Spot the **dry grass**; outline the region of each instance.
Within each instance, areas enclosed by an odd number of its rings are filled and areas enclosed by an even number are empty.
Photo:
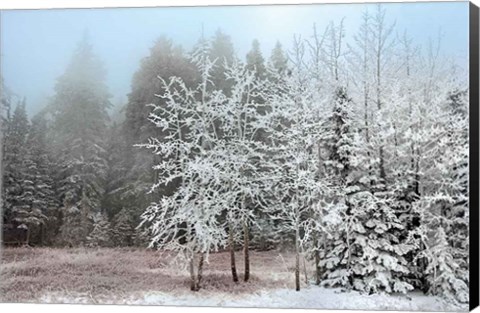
[[[62,294],[72,297],[79,295],[87,296],[94,303],[107,301],[115,303],[115,298],[119,300],[149,291],[157,291],[173,293],[186,291],[189,287],[188,272],[177,262],[171,262],[172,258],[167,254],[150,250],[128,249],[96,249],[8,248],[3,250],[0,268],[0,302],[38,302],[41,297],[47,294]],[[250,256],[251,268],[251,277],[248,283],[243,282],[243,253],[237,253],[237,270],[241,281],[237,284],[232,281],[230,269],[230,258],[227,252],[211,254],[204,268],[203,285],[204,290],[228,292],[235,294],[252,293],[262,289],[272,289],[282,287],[293,287],[293,259],[291,255],[281,255],[277,252],[258,252],[252,251]]]

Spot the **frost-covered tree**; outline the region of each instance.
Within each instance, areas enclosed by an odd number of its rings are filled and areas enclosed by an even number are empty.
[[[134,145],[146,142],[152,137],[160,139],[166,135],[162,130],[147,120],[152,109],[146,104],[153,104],[161,106],[166,106],[164,99],[154,96],[162,93],[162,83],[157,76],[167,80],[173,76],[182,78],[187,87],[193,87],[200,77],[193,65],[187,57],[182,47],[177,45],[165,36],[161,36],[150,49],[149,55],[142,59],[139,68],[132,78],[132,88],[128,96],[128,102],[125,108],[125,119],[121,126],[121,139],[125,146],[121,155],[121,166],[126,172],[120,185],[109,190],[109,199],[121,199],[121,204],[108,207],[119,211],[121,207],[128,207],[132,211],[137,211],[139,216],[143,210],[153,199],[154,193],[146,194],[152,185],[162,179],[157,172],[151,170],[154,165],[161,161],[160,156],[151,153]],[[156,190],[155,194],[170,194],[176,187],[175,183],[164,186]],[[118,150],[118,146],[110,148]]]
[[[245,272],[244,280],[248,281],[250,274],[249,249],[250,227],[260,217],[259,213],[268,201],[265,186],[262,182],[265,173],[262,168],[263,164],[262,159],[266,152],[265,137],[259,136],[260,131],[264,133],[267,127],[265,113],[265,104],[256,102],[261,97],[265,82],[256,75],[256,71],[249,70],[247,65],[243,65],[237,62],[227,69],[226,74],[232,85],[230,95],[222,107],[222,111],[219,118],[223,136],[223,146],[218,149],[218,156],[222,158],[222,177],[225,187],[224,191],[229,197],[230,202],[227,208],[226,214],[229,226],[229,241],[232,263],[232,273],[235,281],[234,258],[234,243],[233,238],[235,229],[243,229],[243,239]]]
[[[142,215],[142,223],[149,227],[152,237],[151,246],[173,251],[187,260],[191,279],[191,290],[200,290],[203,264],[209,253],[224,245],[226,235],[219,218],[225,206],[225,198],[218,187],[215,154],[211,153],[216,143],[215,120],[216,112],[225,99],[221,92],[208,92],[213,64],[208,57],[208,42],[201,42],[192,55],[191,60],[199,69],[202,78],[200,84],[194,89],[188,88],[180,77],[172,77],[168,81],[160,78],[164,90],[158,96],[164,99],[165,105],[154,105],[149,119],[166,134],[162,141],[152,137],[147,144],[140,145],[150,149],[162,156],[163,161],[155,166],[161,179],[152,189],[173,184],[178,186],[171,194],[162,196],[158,202],[154,202]],[[195,263],[199,254],[198,267]]]

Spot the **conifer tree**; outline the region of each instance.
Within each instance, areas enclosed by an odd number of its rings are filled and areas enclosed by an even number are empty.
[[[34,204],[46,217],[46,221],[41,225],[36,242],[44,244],[52,244],[57,233],[59,224],[58,210],[59,206],[56,192],[56,188],[53,177],[55,167],[49,152],[50,145],[47,137],[48,129],[47,122],[43,115],[39,114],[32,119],[28,140],[30,155],[34,164],[33,173],[35,189],[34,196]]]
[[[125,109],[125,120],[122,126],[122,130],[126,148],[123,153],[124,165],[126,171],[125,182],[122,188],[111,194],[112,197],[121,198],[124,204],[127,203],[132,209],[145,207],[151,202],[153,194],[145,195],[152,185],[158,183],[162,178],[158,177],[157,173],[151,171],[152,166],[160,161],[158,156],[135,146],[140,143],[146,143],[151,137],[162,138],[166,135],[161,129],[147,122],[151,111],[147,104],[166,106],[164,99],[154,96],[163,93],[163,87],[158,77],[166,78],[175,77],[181,77],[187,86],[191,86],[198,81],[198,73],[180,46],[175,46],[171,40],[165,37],[160,37],[150,50],[150,54],[141,61],[140,67],[132,79],[132,89],[128,97],[128,102]],[[167,194],[173,192],[177,186],[174,184],[157,189],[156,194]]]
[[[134,236],[134,230],[132,226],[133,222],[132,223],[132,218],[126,209],[122,209],[114,218],[113,225],[113,240],[116,246],[131,246],[133,242]]]
[[[260,44],[259,42],[257,39],[253,40],[251,50],[247,53],[246,58],[246,63],[247,69],[253,72],[255,72],[256,77],[259,78],[263,78],[266,74],[266,72],[265,61],[260,49]]]
[[[209,50],[209,58],[213,61],[215,61],[215,65],[212,71],[212,86],[215,86],[215,89],[220,90],[226,95],[229,96],[231,91],[232,83],[231,81],[227,80],[226,73],[226,67],[231,66],[235,59],[234,51],[234,47],[230,37],[224,33],[223,33],[221,29],[218,29],[215,34],[211,42],[211,46]]]
[[[55,146],[59,154],[57,161],[59,167],[56,178],[59,182],[60,199],[63,204],[63,223],[59,240],[71,245],[84,243],[91,229],[93,216],[100,211],[100,206],[104,191],[107,165],[104,135],[107,129],[108,114],[107,109],[110,105],[108,92],[105,83],[105,71],[101,63],[95,55],[86,35],[79,44],[65,72],[59,79],[55,88],[56,94],[52,104],[52,108]]]
[[[273,50],[272,51],[269,61],[269,66],[274,72],[275,73],[281,76],[285,75],[287,70],[288,70],[288,59],[283,50],[281,43],[278,40]]]
[[[101,213],[97,213],[94,218],[93,227],[92,231],[87,238],[88,246],[93,247],[107,247],[112,245],[111,230],[110,224],[106,216]]]
[[[5,136],[3,146],[3,195],[3,218],[5,223],[13,222],[13,210],[15,206],[19,204],[19,197],[22,193],[22,182],[25,171],[25,167],[26,147],[29,123],[25,107],[25,100],[20,103],[18,103],[12,116],[6,127]]]

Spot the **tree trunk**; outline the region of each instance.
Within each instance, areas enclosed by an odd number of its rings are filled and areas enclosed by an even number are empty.
[[[30,243],[30,236],[31,232],[30,230],[30,226],[27,226],[27,230],[26,243],[24,243],[28,246]]]
[[[195,263],[194,265],[195,259],[195,255],[193,251],[191,252],[190,261],[190,267],[189,265],[190,273],[190,287],[191,291],[196,291],[196,286],[195,267]]]
[[[244,255],[245,271],[244,280],[246,283],[249,279],[250,273],[249,252],[249,231],[247,221],[243,221],[244,235]]]
[[[231,267],[232,277],[234,282],[238,282],[238,277],[236,268],[235,255],[234,235],[233,230],[232,224],[230,224],[229,227],[229,245],[230,249]]]
[[[297,251],[296,256],[295,274],[295,281],[296,291],[300,291],[300,271],[299,266],[300,268],[299,259],[299,254]]]
[[[295,279],[296,291],[300,291],[300,262],[299,257],[300,259],[299,242],[299,232],[298,221],[297,223],[295,241],[296,256],[295,271]]]
[[[199,262],[197,274],[196,287],[196,291],[198,291],[200,289],[203,272],[204,258],[204,253],[201,253]]]
[[[382,144],[379,149],[380,161],[380,177],[382,181],[383,184],[385,184],[386,180],[385,164],[384,159],[384,149],[383,144]]]
[[[316,285],[320,285],[320,271],[319,264],[320,260],[319,251],[319,244],[317,236],[315,234],[314,241],[314,248],[315,246],[314,255],[315,273],[315,283]]]
[[[305,283],[306,284],[308,285],[308,275],[307,271],[306,262],[305,256],[303,256],[303,265],[304,269]]]

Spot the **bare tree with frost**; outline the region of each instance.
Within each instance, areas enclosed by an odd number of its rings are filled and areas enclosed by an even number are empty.
[[[158,248],[175,252],[186,259],[189,267],[192,291],[199,290],[201,282],[203,265],[209,253],[224,245],[225,231],[219,218],[227,201],[219,182],[215,149],[214,145],[219,143],[214,123],[220,106],[226,100],[221,92],[214,91],[208,92],[207,88],[211,82],[210,73],[214,64],[208,57],[207,43],[201,41],[190,58],[197,66],[201,75],[201,82],[194,90],[187,88],[180,78],[172,77],[168,80],[158,77],[162,82],[164,93],[160,95],[166,102],[166,106],[154,106],[149,119],[166,134],[163,141],[151,137],[148,144],[141,145],[161,156],[161,162],[154,167],[162,178],[152,189],[175,182],[179,183],[179,187],[170,195],[165,195],[157,202],[148,207],[142,216],[142,223],[148,226],[153,236],[150,245]]]

